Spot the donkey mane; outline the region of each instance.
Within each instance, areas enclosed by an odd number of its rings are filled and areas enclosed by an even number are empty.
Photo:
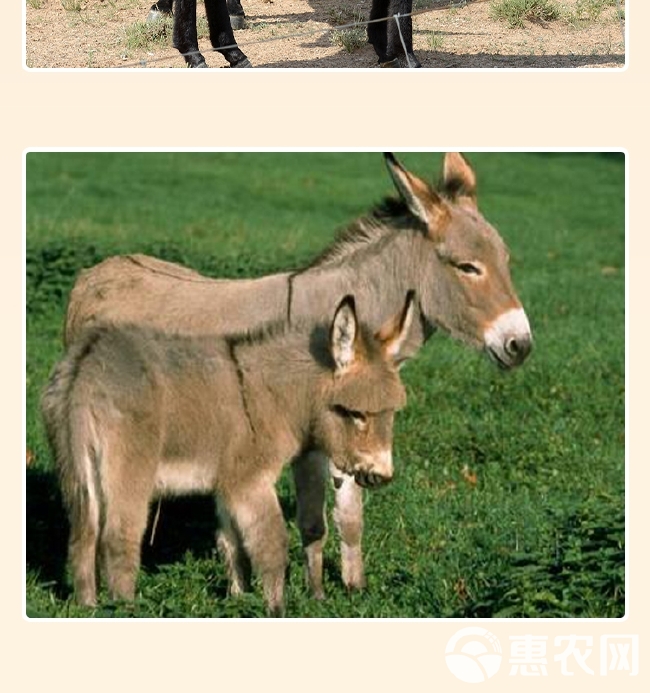
[[[249,330],[225,335],[225,340],[230,348],[233,349],[243,346],[251,346],[260,345],[272,340],[286,336],[291,333],[302,331],[303,327],[302,323],[294,323],[290,325],[283,320],[275,320],[263,324]]]
[[[342,230],[332,244],[313,260],[303,271],[323,268],[346,258],[369,245],[379,249],[383,248],[385,242],[392,240],[397,233],[405,229],[417,229],[424,230],[424,225],[410,211],[404,200],[393,196],[388,196],[381,201],[367,214],[356,220]],[[459,177],[450,177],[440,180],[434,190],[450,204],[454,204],[458,197],[466,193],[465,182]]]
[[[409,211],[405,203],[393,197],[387,197],[367,214],[359,218],[343,229],[334,241],[301,271],[324,268],[350,256],[358,251],[373,245],[373,251],[380,251],[386,243],[393,239],[396,233],[406,228],[417,228],[421,225]]]
[[[315,363],[326,372],[332,371],[335,367],[329,348],[330,339],[328,326],[324,324],[314,325],[307,320],[300,320],[288,323],[284,319],[265,323],[251,330],[225,335],[224,338],[230,358],[239,366],[239,356],[240,350],[262,345],[278,340],[282,341],[285,349],[291,350],[291,359],[294,371],[298,367]],[[358,323],[358,347],[366,357],[377,358],[378,346],[372,331],[364,323]],[[308,351],[303,351],[305,343]],[[378,392],[383,392],[382,388],[378,388]]]

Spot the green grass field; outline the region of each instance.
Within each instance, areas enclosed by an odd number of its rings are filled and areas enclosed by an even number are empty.
[[[625,170],[623,155],[586,153],[479,153],[468,155],[478,174],[480,207],[511,247],[513,277],[534,329],[535,351],[518,372],[501,373],[483,356],[438,334],[403,371],[410,404],[398,417],[395,441],[396,479],[389,487],[366,494],[364,540],[368,586],[364,593],[348,595],[340,582],[337,540],[332,529],[326,552],[326,601],[312,601],[305,584],[300,543],[294,522],[295,502],[288,474],[280,481],[279,492],[292,537],[287,588],[287,617],[620,617],[624,615],[625,443]],[[131,606],[103,600],[95,610],[79,608],[71,602],[65,564],[67,527],[38,411],[39,392],[61,351],[61,333],[67,296],[78,271],[116,253],[143,252],[186,264],[209,275],[224,277],[256,276],[303,265],[334,238],[337,230],[393,190],[379,153],[31,153],[27,155],[27,299],[26,445],[33,458],[26,472],[26,599],[28,616],[165,617],[257,617],[266,613],[260,590],[237,600],[226,598],[226,575],[214,549],[215,522],[210,498],[188,498],[164,503],[153,546],[145,545],[137,599]],[[437,178],[441,154],[405,153],[400,157],[409,169],[429,179]]]

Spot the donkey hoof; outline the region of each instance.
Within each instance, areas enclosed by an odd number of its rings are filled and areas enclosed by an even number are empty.
[[[241,30],[245,28],[246,23],[246,19],[245,15],[230,15],[230,22],[232,30]]]
[[[380,62],[380,67],[383,68],[399,68],[400,66],[397,57],[393,59],[385,62]]]
[[[232,68],[252,68],[253,66],[249,59],[247,57],[242,60],[236,63],[231,65]]]
[[[192,67],[196,68],[208,68],[208,67],[205,61],[201,62],[196,65]]]
[[[171,16],[171,14],[157,9],[152,8],[148,14],[146,18],[145,23],[149,24],[157,22],[167,17]]]
[[[349,595],[350,595],[364,591],[366,588],[366,582],[364,577],[360,577],[360,578],[344,583],[347,591]]]
[[[421,64],[414,54],[410,53],[408,57],[404,55],[398,57],[399,68],[422,68]]]

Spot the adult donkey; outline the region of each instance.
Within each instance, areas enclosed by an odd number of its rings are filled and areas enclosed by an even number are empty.
[[[248,559],[260,574],[270,615],[282,615],[284,577],[287,560],[287,535],[275,487],[284,464],[309,444],[323,451],[341,473],[352,474],[359,483],[372,487],[388,481],[393,475],[392,438],[394,413],[405,404],[405,393],[398,374],[399,353],[413,317],[413,292],[408,293],[404,308],[375,335],[357,321],[353,297],[346,296],[327,325],[270,325],[256,333],[224,337],[208,335],[170,335],[145,326],[91,326],[55,368],[42,400],[44,419],[61,478],[63,495],[70,516],[70,556],[77,600],[90,606],[96,602],[96,568],[106,576],[111,597],[133,599],[149,505],[154,496],[193,492],[215,493],[222,524],[221,544],[235,593],[247,588]]]
[[[368,25],[368,40],[373,46],[382,67],[405,67],[420,68],[421,64],[413,52],[412,37],[412,0],[373,0],[369,20],[379,20],[386,17],[386,21],[374,21]],[[231,29],[243,29],[245,20],[245,12],[239,0],[226,0],[225,5],[222,0],[206,0],[206,14],[210,29],[210,36],[213,47],[224,55],[232,67],[251,67],[250,62],[239,49],[222,50],[219,48],[236,44]],[[198,40],[196,30],[196,0],[176,0],[174,28],[174,44],[184,56],[190,67],[206,67],[205,60],[198,50]],[[154,21],[164,15],[171,16],[173,0],[158,0],[150,9],[146,21]],[[225,11],[229,16],[230,27],[226,26]],[[400,14],[399,20],[393,18]]]
[[[406,170],[391,153],[384,155],[399,197],[385,200],[366,216],[354,221],[333,244],[305,269],[253,279],[213,280],[178,265],[139,255],[113,257],[81,273],[72,291],[66,316],[65,341],[72,343],[86,324],[108,321],[144,323],[189,333],[245,331],[267,320],[323,320],[335,297],[353,292],[362,311],[360,317],[374,330],[399,309],[406,290],[416,290],[418,319],[413,322],[400,357],[411,358],[438,327],[474,347],[485,349],[492,359],[504,369],[520,365],[531,350],[531,333],[528,321],[510,280],[508,249],[495,229],[484,219],[477,206],[475,173],[463,156],[452,152],[445,155],[440,185],[436,189]],[[297,496],[298,524],[305,548],[310,582],[315,596],[322,596],[322,549],[326,537],[325,504],[327,461],[321,453],[306,450],[292,464]],[[335,493],[334,519],[340,534],[343,582],[352,589],[364,586],[362,550],[362,491],[352,478],[333,470]]]

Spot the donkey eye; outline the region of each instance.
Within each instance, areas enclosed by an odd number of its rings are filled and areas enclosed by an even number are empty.
[[[348,409],[340,405],[336,405],[333,409],[335,413],[341,417],[351,421],[358,427],[362,429],[366,427],[367,423],[367,416],[361,412]]]
[[[469,262],[460,262],[455,265],[456,269],[465,274],[480,276],[482,273],[482,269],[477,265],[473,263]]]

